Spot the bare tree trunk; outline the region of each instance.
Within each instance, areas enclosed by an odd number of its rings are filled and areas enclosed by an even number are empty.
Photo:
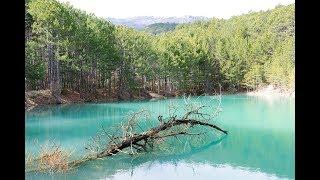
[[[164,87],[165,85],[164,90],[166,94],[167,92],[168,87],[167,89],[168,83],[168,77],[166,75],[165,79],[165,83]]]
[[[168,79],[169,83],[168,81],[169,89],[169,93],[172,94],[172,86],[173,86],[171,82],[171,79],[169,77]]]
[[[160,94],[160,78],[158,78],[158,86],[157,93]]]
[[[60,104],[61,102],[61,82],[59,62],[55,57],[55,49],[52,43],[49,43],[47,48],[48,56],[48,61],[49,67],[48,65],[49,79],[50,89],[52,94],[55,99],[56,103]]]
[[[118,74],[117,69],[113,74],[113,91],[111,92],[115,93],[117,90],[117,84]]]
[[[95,60],[94,59],[91,65],[91,82],[90,86],[91,86],[90,91],[92,94],[92,92],[96,93],[97,91],[96,92],[97,88],[97,61]]]
[[[212,88],[211,83],[209,77],[207,77],[205,81],[205,91],[208,95],[209,94],[213,91],[211,90]]]
[[[144,148],[142,149],[146,149],[146,146],[149,145],[147,142],[152,139],[163,138],[171,136],[184,135],[200,135],[198,134],[190,134],[187,132],[183,131],[170,134],[164,136],[159,133],[170,129],[175,126],[183,125],[185,124],[193,126],[197,125],[210,127],[224,133],[224,134],[228,134],[228,132],[213,124],[208,123],[192,119],[177,119],[173,118],[167,122],[162,122],[160,125],[140,134],[134,135],[129,138],[127,138],[121,142],[117,144],[115,144],[110,148],[106,149],[103,151],[94,156],[92,156],[79,160],[74,161],[69,164],[72,167],[77,166],[85,162],[96,159],[114,155],[126,148],[134,146],[138,146]],[[144,145],[138,142],[145,141]]]
[[[151,91],[154,92],[154,88],[155,82],[153,81],[155,81],[153,77],[152,80]]]
[[[118,70],[118,86],[117,97],[118,99],[122,99],[122,95],[124,91],[123,75],[123,70],[124,62],[122,62],[122,64]]]
[[[129,118],[128,122],[121,125],[120,132],[115,132],[114,134],[110,134],[102,127],[104,137],[99,135],[98,138],[92,138],[93,142],[84,148],[92,153],[79,159],[71,161],[57,162],[57,165],[52,166],[52,160],[47,158],[53,155],[49,153],[40,160],[41,166],[35,164],[36,168],[28,172],[34,171],[57,170],[63,165],[67,170],[80,165],[88,161],[114,155],[121,152],[133,155],[142,151],[146,152],[146,151],[151,150],[157,145],[169,138],[178,138],[178,136],[198,136],[205,135],[208,131],[199,132],[191,130],[196,126],[201,126],[208,127],[228,135],[228,131],[222,129],[209,121],[216,117],[220,110],[221,100],[221,96],[218,97],[219,104],[214,112],[211,105],[203,105],[190,109],[185,112],[183,116],[179,116],[173,114],[168,117],[164,118],[160,115],[158,118],[159,124],[147,130],[141,129],[138,122],[141,117],[148,117],[151,115],[145,110],[132,114]],[[100,141],[101,138],[108,138],[109,141],[105,142]],[[39,159],[36,159],[35,163],[39,163]],[[211,113],[206,113],[209,108]],[[129,151],[124,151],[127,147]]]
[[[145,91],[146,87],[146,76],[144,74],[143,79],[143,88]]]
[[[82,69],[83,65],[83,61],[81,58],[80,63],[80,79],[79,83],[80,81],[79,88],[80,98],[83,98],[83,96],[85,89],[85,81],[83,75],[84,77],[83,67]]]

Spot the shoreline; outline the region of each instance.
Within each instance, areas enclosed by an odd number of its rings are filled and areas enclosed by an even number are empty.
[[[80,94],[74,91],[69,91],[65,94],[61,94],[61,101],[60,105],[66,104],[87,103],[98,103],[115,102],[122,101],[143,100],[155,100],[167,98],[167,97],[160,95],[155,93],[149,92],[146,94],[141,94],[137,96],[133,96],[132,98],[117,99],[119,98],[114,97],[114,95],[108,96],[104,96],[100,94],[95,97],[87,98],[89,97],[80,97]],[[55,100],[55,99],[52,95],[50,90],[46,89],[47,90],[39,90],[25,91],[25,111],[28,111],[36,107],[42,106],[53,105],[58,105]]]
[[[245,93],[246,95],[250,96],[266,98],[276,98],[280,97],[287,98],[295,98],[295,90],[284,90],[280,88],[274,87],[273,85],[269,85],[267,86],[266,86],[259,88],[256,90]]]
[[[73,94],[61,95],[62,104],[89,103],[103,103],[123,101],[146,100],[155,101],[160,99],[164,99],[176,97],[181,97],[179,96],[165,96],[150,92],[148,96],[141,96],[133,97],[132,99],[128,99],[120,100],[113,97],[103,97],[91,100],[86,100],[79,97],[75,97],[74,91]],[[288,91],[282,90],[271,85],[268,86],[263,87],[253,91],[245,92],[220,92],[224,95],[232,95],[243,94],[249,96],[265,98],[277,98],[281,97],[288,98],[295,98],[295,90]],[[48,105],[56,105],[53,97],[51,94],[50,90],[41,90],[37,91],[25,91],[25,111],[28,111],[36,107]]]

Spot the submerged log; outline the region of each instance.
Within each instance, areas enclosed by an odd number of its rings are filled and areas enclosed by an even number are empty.
[[[228,131],[222,129],[214,124],[210,123],[210,120],[216,117],[217,113],[220,112],[221,98],[219,98],[219,104],[215,111],[210,110],[211,114],[207,114],[200,111],[207,107],[210,108],[212,103],[208,101],[209,105],[193,106],[189,99],[185,99],[186,107],[186,112],[183,116],[176,118],[178,117],[174,113],[170,115],[170,110],[169,113],[169,117],[165,119],[161,116],[158,117],[159,124],[155,127],[145,130],[140,127],[138,121],[139,116],[147,115],[144,110],[135,113],[128,118],[128,122],[124,124],[121,124],[121,128],[117,129],[118,135],[111,135],[103,129],[105,135],[103,139],[107,138],[111,141],[105,144],[98,144],[98,150],[95,146],[100,140],[101,136],[98,136],[98,142],[92,137],[93,143],[86,148],[91,153],[83,158],[65,163],[62,165],[68,169],[73,168],[90,161],[118,154],[120,152],[133,155],[142,151],[146,151],[153,148],[164,140],[169,137],[186,136],[199,136],[205,133],[191,133],[194,126],[202,126],[211,128],[227,135]],[[47,166],[44,164],[47,169],[42,168],[41,171],[55,171],[54,167],[60,167],[58,161],[57,166]],[[138,126],[141,131],[138,132],[136,129]],[[39,171],[39,169],[35,169],[31,171]],[[50,156],[53,153],[46,153]],[[127,148],[130,151],[126,151]]]
[[[130,147],[134,145],[141,147],[146,150],[146,143],[144,143],[144,145],[138,143],[142,141],[146,142],[150,139],[157,138],[164,138],[164,136],[163,136],[159,135],[160,132],[168,130],[173,127],[185,124],[188,124],[192,126],[194,125],[207,126],[215,129],[228,135],[228,131],[224,130],[217,126],[213,124],[208,123],[192,119],[177,119],[173,118],[167,122],[162,122],[160,125],[140,134],[135,135],[131,137],[128,139],[126,139],[112,147],[101,152],[96,154],[96,156],[93,156],[89,157],[79,160],[71,162],[69,165],[71,167],[77,166],[85,162],[92,160],[114,155],[120,152],[124,149]],[[169,135],[166,135],[165,137],[172,136],[181,135],[192,135],[187,132],[177,132]]]

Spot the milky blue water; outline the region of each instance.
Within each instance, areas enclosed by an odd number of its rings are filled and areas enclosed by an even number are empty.
[[[100,160],[90,162],[76,169],[64,174],[33,173],[26,173],[26,179],[133,179],[138,180],[151,179],[155,180],[184,179],[261,179],[295,179],[295,160],[294,156],[295,132],[294,99],[282,98],[265,99],[240,95],[224,95],[221,100],[222,111],[213,121],[222,128],[228,130],[229,134],[225,136],[220,133],[215,133],[204,140],[204,144],[182,151],[178,143],[169,145],[170,153],[158,151],[132,157],[125,154],[120,154]],[[79,104],[39,107],[27,112],[25,116],[25,132],[26,152],[34,153],[39,151],[40,145],[52,140],[59,142],[62,148],[70,150],[74,158],[78,157],[85,153],[85,146],[91,137],[95,136],[102,126],[108,131],[125,120],[128,114],[143,109],[148,109],[152,114],[144,128],[158,124],[156,116],[168,114],[168,106],[172,104],[183,106],[184,100],[179,98],[154,101],[141,101],[89,104]],[[203,97],[192,97],[193,101],[205,103],[210,102],[212,97],[207,96]]]

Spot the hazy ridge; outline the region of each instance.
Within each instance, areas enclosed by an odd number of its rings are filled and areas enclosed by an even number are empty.
[[[152,24],[159,23],[178,23],[176,24],[186,23],[204,20],[208,20],[211,18],[200,16],[193,16],[173,17],[162,17],[144,16],[137,16],[139,17],[125,18],[107,18],[110,22],[116,25],[122,25],[130,27],[137,29],[142,29]]]

